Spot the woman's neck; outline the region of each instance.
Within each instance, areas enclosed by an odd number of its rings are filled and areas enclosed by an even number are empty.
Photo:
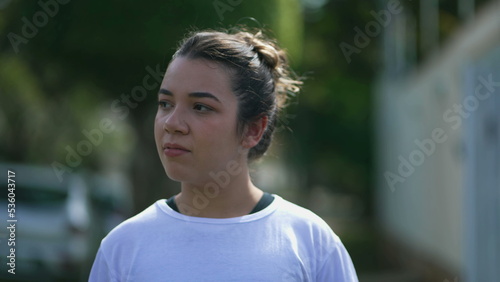
[[[226,218],[242,216],[248,214],[254,207],[264,193],[251,182],[247,166],[243,166],[239,172],[235,174],[230,171],[222,171],[218,173],[211,173],[209,180],[202,184],[195,184],[186,182],[182,182],[181,191],[175,198],[176,203],[181,213],[192,216],[212,218]]]

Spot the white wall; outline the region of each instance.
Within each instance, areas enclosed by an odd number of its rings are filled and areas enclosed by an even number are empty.
[[[465,225],[464,215],[468,211],[464,200],[466,158],[465,145],[466,124],[469,119],[484,109],[481,105],[474,110],[469,106],[464,110],[468,115],[460,116],[453,105],[462,105],[466,96],[466,79],[469,84],[476,85],[481,82],[468,70],[479,60],[500,46],[500,1],[496,1],[476,16],[476,21],[470,23],[424,65],[404,79],[396,81],[381,77],[377,87],[375,104],[377,141],[377,173],[379,218],[386,231],[397,237],[403,243],[451,271],[463,272],[467,262],[465,256]],[[431,139],[433,130],[441,130],[446,137],[446,141],[437,144],[433,153],[424,157],[422,164],[416,166],[413,173],[391,187],[384,176],[387,171],[398,175],[399,155],[408,161],[411,154],[415,156],[424,154],[420,148],[415,144],[415,140]],[[485,100],[479,103],[490,103]]]

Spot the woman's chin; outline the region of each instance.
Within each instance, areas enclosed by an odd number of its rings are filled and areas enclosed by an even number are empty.
[[[167,175],[171,180],[181,182],[185,181],[190,178],[187,172],[179,168],[166,167],[165,170],[165,171]]]

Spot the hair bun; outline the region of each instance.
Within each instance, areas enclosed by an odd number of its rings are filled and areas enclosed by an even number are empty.
[[[274,79],[275,85],[275,90],[277,95],[278,105],[280,107],[284,106],[287,99],[288,94],[293,94],[299,92],[300,88],[298,87],[303,83],[299,80],[296,80],[291,77],[287,56],[285,51],[278,47],[275,42],[265,37],[263,33],[260,30],[253,34],[247,31],[240,31],[235,35],[246,41],[253,49],[257,54],[261,62],[265,64],[270,70]]]
[[[249,45],[253,47],[253,51],[255,51],[258,55],[260,60],[266,64],[271,70],[273,70],[278,67],[281,59],[286,59],[285,55],[283,51],[281,51],[282,55],[278,50],[277,46],[272,42],[264,38],[264,37],[261,31],[260,31],[255,34],[252,34],[248,32],[240,32],[236,34],[246,41]]]

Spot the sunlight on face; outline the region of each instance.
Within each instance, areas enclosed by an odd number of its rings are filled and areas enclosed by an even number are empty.
[[[235,160],[239,162],[245,160],[240,151],[240,139],[237,134],[237,119],[238,101],[231,89],[229,72],[220,65],[206,60],[178,57],[171,62],[165,74],[158,97],[159,104],[155,122],[155,140],[161,161],[167,174],[171,179],[182,182],[203,183],[209,178],[209,173],[223,170],[228,162]]]

